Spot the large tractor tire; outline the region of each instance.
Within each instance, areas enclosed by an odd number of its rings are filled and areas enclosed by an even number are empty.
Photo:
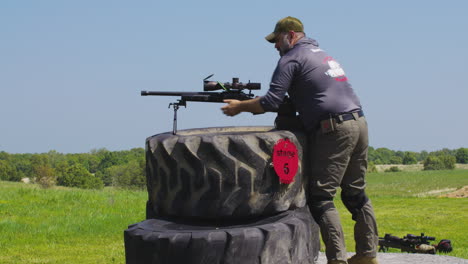
[[[175,135],[168,133],[159,134],[146,139],[147,184],[149,197],[147,205],[147,219],[159,216],[171,216],[208,219],[227,218],[232,218],[242,219],[273,215],[288,210],[305,206],[306,202],[303,176],[304,167],[302,163],[304,159],[303,147],[306,143],[305,135],[299,132],[294,132],[283,130],[275,130],[271,127],[221,127],[213,128],[182,130]],[[294,143],[297,148],[299,161],[298,168],[292,183],[288,184],[281,184],[273,167],[272,158],[273,148],[278,141],[285,138]]]
[[[224,225],[201,221],[197,223],[163,219],[151,219],[132,225],[124,232],[126,256],[126,264],[261,264],[313,264],[317,259],[320,246],[319,237],[319,228],[312,218],[308,209],[304,207],[299,209],[286,211],[278,215],[260,219],[241,222],[237,221],[234,226],[224,221]]]

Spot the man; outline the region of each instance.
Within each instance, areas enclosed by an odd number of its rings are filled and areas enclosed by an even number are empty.
[[[325,246],[328,263],[377,264],[376,256],[378,241],[377,226],[372,206],[365,193],[365,176],[367,165],[368,137],[367,124],[358,98],[355,94],[340,64],[321,49],[315,40],[306,38],[301,21],[292,17],[287,17],[278,21],[273,33],[265,37],[267,41],[274,43],[281,57],[273,74],[269,90],[264,96],[245,101],[225,100],[227,104],[221,108],[226,115],[233,116],[241,112],[262,113],[269,111],[276,111],[287,92],[290,97],[308,134],[311,160],[311,172],[308,189],[308,204],[314,218],[319,225]],[[342,188],[341,196],[343,202],[355,221],[354,236],[356,243],[356,255],[347,260],[343,233],[338,213],[333,203],[338,187]]]

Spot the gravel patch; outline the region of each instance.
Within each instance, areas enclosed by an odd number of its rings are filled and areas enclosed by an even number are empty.
[[[378,253],[377,257],[379,264],[468,264],[468,259],[464,259],[448,256],[441,255],[421,254],[397,253]],[[320,251],[319,258],[317,264],[328,264],[324,253]],[[350,258],[354,253],[348,253]]]

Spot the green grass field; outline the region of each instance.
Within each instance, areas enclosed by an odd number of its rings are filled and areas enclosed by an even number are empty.
[[[129,224],[144,220],[145,214],[145,202],[147,198],[146,192],[106,189],[102,191],[95,191],[76,189],[42,189],[34,185],[26,185],[18,183],[0,182],[0,263],[60,263],[64,264],[73,263],[125,263],[124,255],[123,232]]]
[[[125,263],[123,233],[128,225],[144,220],[147,195],[145,191],[131,191],[112,189],[97,191],[64,188],[42,189],[35,185],[7,182],[0,182],[0,263],[10,264],[27,263],[101,263]],[[410,233],[418,235],[422,232],[439,240],[444,238],[452,240],[454,251],[449,255],[468,259],[468,198],[439,198],[430,191],[458,188],[468,185],[468,170],[447,171],[376,173],[368,175],[368,192],[375,209],[380,235],[387,233],[400,236]],[[350,215],[337,198],[336,204],[341,215],[347,243],[348,251],[355,251],[352,236],[353,223]]]
[[[423,234],[436,237],[436,244],[442,239],[451,239],[454,250],[447,255],[468,259],[468,240],[466,236],[468,232],[468,198],[445,198],[439,196],[450,190],[457,189],[468,185],[468,170],[453,170],[451,171],[408,171],[388,173],[372,173],[367,175],[367,192],[373,204],[378,224],[379,235],[384,236],[386,232],[396,236],[402,237],[409,233],[416,235]],[[340,213],[345,234],[348,251],[354,251],[353,230],[353,222],[350,215],[340,201],[336,201],[336,205]],[[400,252],[396,249],[389,252]]]

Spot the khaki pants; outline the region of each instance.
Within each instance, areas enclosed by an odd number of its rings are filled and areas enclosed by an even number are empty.
[[[323,241],[326,247],[326,255],[328,260],[341,260],[346,261],[347,257],[343,232],[338,213],[333,203],[338,187],[342,188],[343,203],[346,200],[357,201],[358,206],[351,206],[353,217],[355,221],[354,236],[356,243],[356,255],[375,257],[377,252],[378,240],[377,226],[372,206],[364,193],[365,187],[365,175],[367,167],[368,137],[367,121],[363,116],[355,120],[351,120],[336,124],[336,130],[325,134],[319,130],[309,135],[309,151],[311,167],[308,190],[309,206],[314,217],[319,224]],[[351,196],[353,199],[344,199]]]

